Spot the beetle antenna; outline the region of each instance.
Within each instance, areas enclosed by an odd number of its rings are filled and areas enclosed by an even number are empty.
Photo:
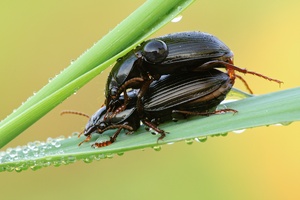
[[[63,110],[60,114],[60,115],[69,114],[73,114],[83,116],[89,118],[90,118],[90,116],[84,113],[78,111],[66,110],[64,112]]]

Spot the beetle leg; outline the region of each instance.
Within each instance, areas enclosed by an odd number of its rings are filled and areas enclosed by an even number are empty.
[[[124,124],[118,124],[116,125],[111,125],[107,127],[106,128],[101,130],[99,128],[98,131],[100,133],[102,133],[108,130],[113,129],[119,129],[119,128],[128,130],[129,131],[134,131],[132,127],[128,125]]]
[[[133,131],[129,131],[124,134],[128,135],[131,135],[135,132]]]
[[[142,120],[143,124],[144,124],[150,128],[151,128],[155,131],[160,134],[160,136],[157,140],[157,143],[160,139],[161,140],[166,136],[167,135],[165,134],[169,132],[165,132],[165,131],[158,128],[157,126],[150,122],[146,120]]]
[[[101,133],[102,133],[110,129],[119,129],[113,134],[114,135],[110,137],[110,140],[98,143],[95,143],[91,146],[97,148],[98,148],[107,146],[115,142],[117,137],[118,137],[118,136],[122,129],[125,129],[131,132],[134,131],[132,127],[128,125],[124,124],[120,124],[122,125],[111,125],[102,130],[98,130],[100,134]]]
[[[98,143],[97,142],[93,144],[92,143],[92,147],[97,148],[104,147],[109,145],[115,142],[116,139],[120,132],[123,128],[121,127],[119,127],[117,131],[112,135],[114,136],[111,136],[109,141],[106,141]]]
[[[128,104],[128,100],[129,100],[126,90],[124,90],[124,101],[123,105],[120,106],[116,109],[114,111],[109,117],[110,119],[114,118],[117,114],[125,110]],[[108,114],[108,113],[109,112],[105,113]]]
[[[227,108],[229,109],[222,109],[211,112],[201,112],[187,111],[177,110],[173,110],[172,113],[180,113],[186,115],[196,115],[207,116],[215,114],[221,114],[229,112],[233,112],[234,114],[238,112],[237,110],[231,109]]]
[[[78,146],[79,146],[84,143],[90,141],[91,137],[91,135],[88,135],[85,140],[79,143]]]
[[[123,84],[118,90],[116,97],[115,95],[109,106],[108,111],[114,111],[113,115],[110,117],[112,118],[119,113],[125,110],[127,106],[128,101],[128,97],[126,91],[126,89],[131,87],[131,86],[139,83],[141,84],[146,80],[143,78],[138,77],[130,79]],[[112,103],[116,100],[117,100],[122,92],[124,92],[124,101],[125,101],[122,106],[120,106],[117,108],[116,109],[113,107],[115,103]]]
[[[132,78],[128,80],[118,89],[117,96],[115,97],[116,99],[119,98],[119,95],[128,88],[130,88],[130,85],[133,85],[139,82],[141,83],[145,81],[145,79],[144,78],[136,77],[134,78]]]
[[[246,86],[250,93],[252,93],[252,92],[245,80],[244,80],[239,76],[235,74],[235,71],[237,71],[244,74],[251,74],[262,78],[267,80],[275,82],[280,84],[283,83],[282,81],[268,77],[259,73],[252,71],[250,71],[244,68],[244,69],[238,67],[234,65],[232,61],[228,62],[215,60],[216,61],[211,61],[207,62],[200,66],[194,69],[193,71],[206,71],[210,69],[217,68],[225,68],[232,82],[233,85],[236,77],[240,78]]]
[[[99,143],[95,143],[91,145],[91,147],[98,148],[107,146],[113,143],[113,141],[112,143],[109,139],[108,141],[106,141]]]
[[[246,82],[244,78],[243,78],[239,75],[236,74],[235,76],[242,81],[247,89],[250,93],[250,94],[254,94],[253,93],[247,82]]]
[[[107,109],[107,110],[104,116],[104,120],[107,120],[108,116],[108,115],[111,111],[113,109],[112,106],[109,106]]]
[[[148,79],[150,80],[145,80],[144,84],[143,84],[138,93],[137,98],[137,104],[136,102],[137,108],[137,112],[140,114],[138,115],[142,115],[143,106],[142,102],[142,98],[148,90],[148,89],[150,85],[154,80],[155,79]]]

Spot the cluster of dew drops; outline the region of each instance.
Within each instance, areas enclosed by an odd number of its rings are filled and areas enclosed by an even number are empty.
[[[108,158],[113,158],[113,154],[98,154],[86,156],[83,158],[78,158],[72,155],[64,156],[65,152],[60,148],[63,144],[62,141],[66,138],[63,136],[59,136],[61,137],[53,138],[49,137],[45,142],[38,141],[30,142],[26,145],[22,146],[18,146],[14,148],[7,148],[6,151],[0,151],[0,173],[5,171],[10,172],[14,171],[19,172],[29,169],[35,171],[44,167],[52,166],[57,167],[63,165],[67,165],[75,162],[81,160],[86,163],[90,163],[95,160],[98,160]],[[79,132],[74,132],[69,138],[78,136]],[[116,153],[120,156],[124,153]]]
[[[60,147],[64,144],[60,142],[66,138],[63,136],[56,138],[49,138],[44,142],[37,141],[33,142],[30,142],[26,145],[22,146],[18,146],[15,148],[9,148],[5,151],[0,152],[0,172],[6,171],[10,172],[14,171],[19,172],[29,169],[35,171],[44,167],[52,166],[57,167],[63,165],[67,165],[75,162],[81,160],[86,163],[90,163],[94,161],[98,161],[102,159],[109,158],[113,158],[114,154],[98,154],[86,156],[83,158],[78,158],[72,155],[66,156],[60,156],[65,153]],[[195,138],[185,140],[185,143],[189,145],[193,144],[194,141],[202,143],[207,141],[208,136],[203,136]],[[161,145],[156,145],[151,148],[156,151],[160,151],[162,149]],[[228,133],[223,133],[221,134],[214,134],[209,137],[223,136],[227,136]],[[79,133],[75,132],[71,137],[77,137]],[[121,152],[116,154],[121,156],[125,153]],[[174,143],[168,143],[170,145]]]
[[[46,142],[37,141],[33,142],[30,142],[26,145],[22,146],[18,146],[14,148],[8,148],[4,151],[0,152],[0,164],[6,164],[0,167],[0,171],[15,171],[19,172],[30,168],[33,170],[48,166],[55,164],[55,161],[51,161],[51,159],[43,161],[34,161],[36,159],[52,155],[58,155],[64,153],[62,150],[57,150],[61,146],[61,142],[64,138],[64,135],[54,139],[49,137]]]

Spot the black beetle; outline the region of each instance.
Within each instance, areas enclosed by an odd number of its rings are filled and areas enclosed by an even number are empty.
[[[83,133],[87,138],[81,143],[89,141],[93,132],[103,133],[105,131],[111,129],[117,129],[117,131],[111,136],[109,141],[93,144],[94,147],[101,147],[106,146],[114,142],[122,129],[128,130],[130,133],[138,129],[141,121],[148,127],[160,134],[159,140],[165,137],[165,132],[157,127],[158,123],[159,123],[180,117],[182,115],[207,115],[224,112],[236,112],[235,110],[227,109],[215,111],[217,105],[219,105],[224,99],[232,87],[232,82],[228,75],[218,70],[213,69],[202,73],[192,73],[188,72],[175,75],[166,75],[161,77],[158,81],[154,81],[150,86],[144,97],[142,98],[143,108],[142,114],[137,112],[137,108],[135,104],[138,92],[138,90],[133,90],[128,92],[129,103],[124,111],[122,111],[111,118],[105,118],[106,113],[107,111],[105,106],[99,109],[89,120]],[[122,104],[124,100],[123,95],[119,102]]]
[[[240,78],[244,82],[251,93],[252,92],[244,80],[239,76],[235,74],[235,70],[244,73],[248,73],[262,77],[271,81],[281,83],[281,81],[269,78],[263,75],[243,69],[237,67],[233,65],[233,52],[221,41],[216,37],[207,33],[192,31],[194,32],[184,32],[174,33],[148,40],[144,42],[126,55],[118,60],[112,69],[108,77],[105,91],[106,103],[105,103],[109,111],[113,111],[120,112],[126,108],[127,101],[125,97],[125,103],[120,107],[116,106],[118,100],[121,93],[126,93],[126,89],[133,88],[140,89],[137,100],[137,109],[142,110],[142,106],[141,99],[147,91],[152,81],[157,80],[163,75],[168,74],[173,74],[185,72],[199,72],[208,71],[214,68],[226,68],[230,78],[233,84],[236,77]]]

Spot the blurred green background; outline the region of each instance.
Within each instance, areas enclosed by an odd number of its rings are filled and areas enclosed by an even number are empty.
[[[300,199],[300,122],[295,122],[288,126],[273,126],[250,129],[241,134],[230,133],[227,137],[211,137],[204,143],[185,144],[184,142],[165,146],[158,152],[151,149],[129,152],[124,155],[88,164],[80,162],[67,166],[44,168],[35,172],[28,170],[21,173],[0,173],[1,199],[27,198],[32,200],[39,199],[87,198],[108,199],[259,199]],[[83,52],[144,2],[139,0],[114,2],[89,0],[81,1],[33,1],[15,1],[1,0],[0,5],[0,59],[1,79],[0,119],[4,118],[36,91],[67,66]],[[214,34],[227,44],[235,53],[235,64],[284,81],[282,86],[249,75],[245,77],[256,94],[262,94],[299,86],[300,82],[299,58],[300,54],[300,1],[296,0],[277,1],[269,0],[237,1],[206,0],[196,2],[185,11],[181,22],[168,24],[152,37],[180,31],[199,30]],[[74,116],[61,117],[59,113],[66,109],[73,109],[92,114],[104,102],[104,86],[109,69],[69,98],[1,150],[37,140],[45,141],[48,137],[69,136],[72,132],[82,130],[86,122],[85,118]],[[245,90],[243,84],[237,81],[235,87]]]

